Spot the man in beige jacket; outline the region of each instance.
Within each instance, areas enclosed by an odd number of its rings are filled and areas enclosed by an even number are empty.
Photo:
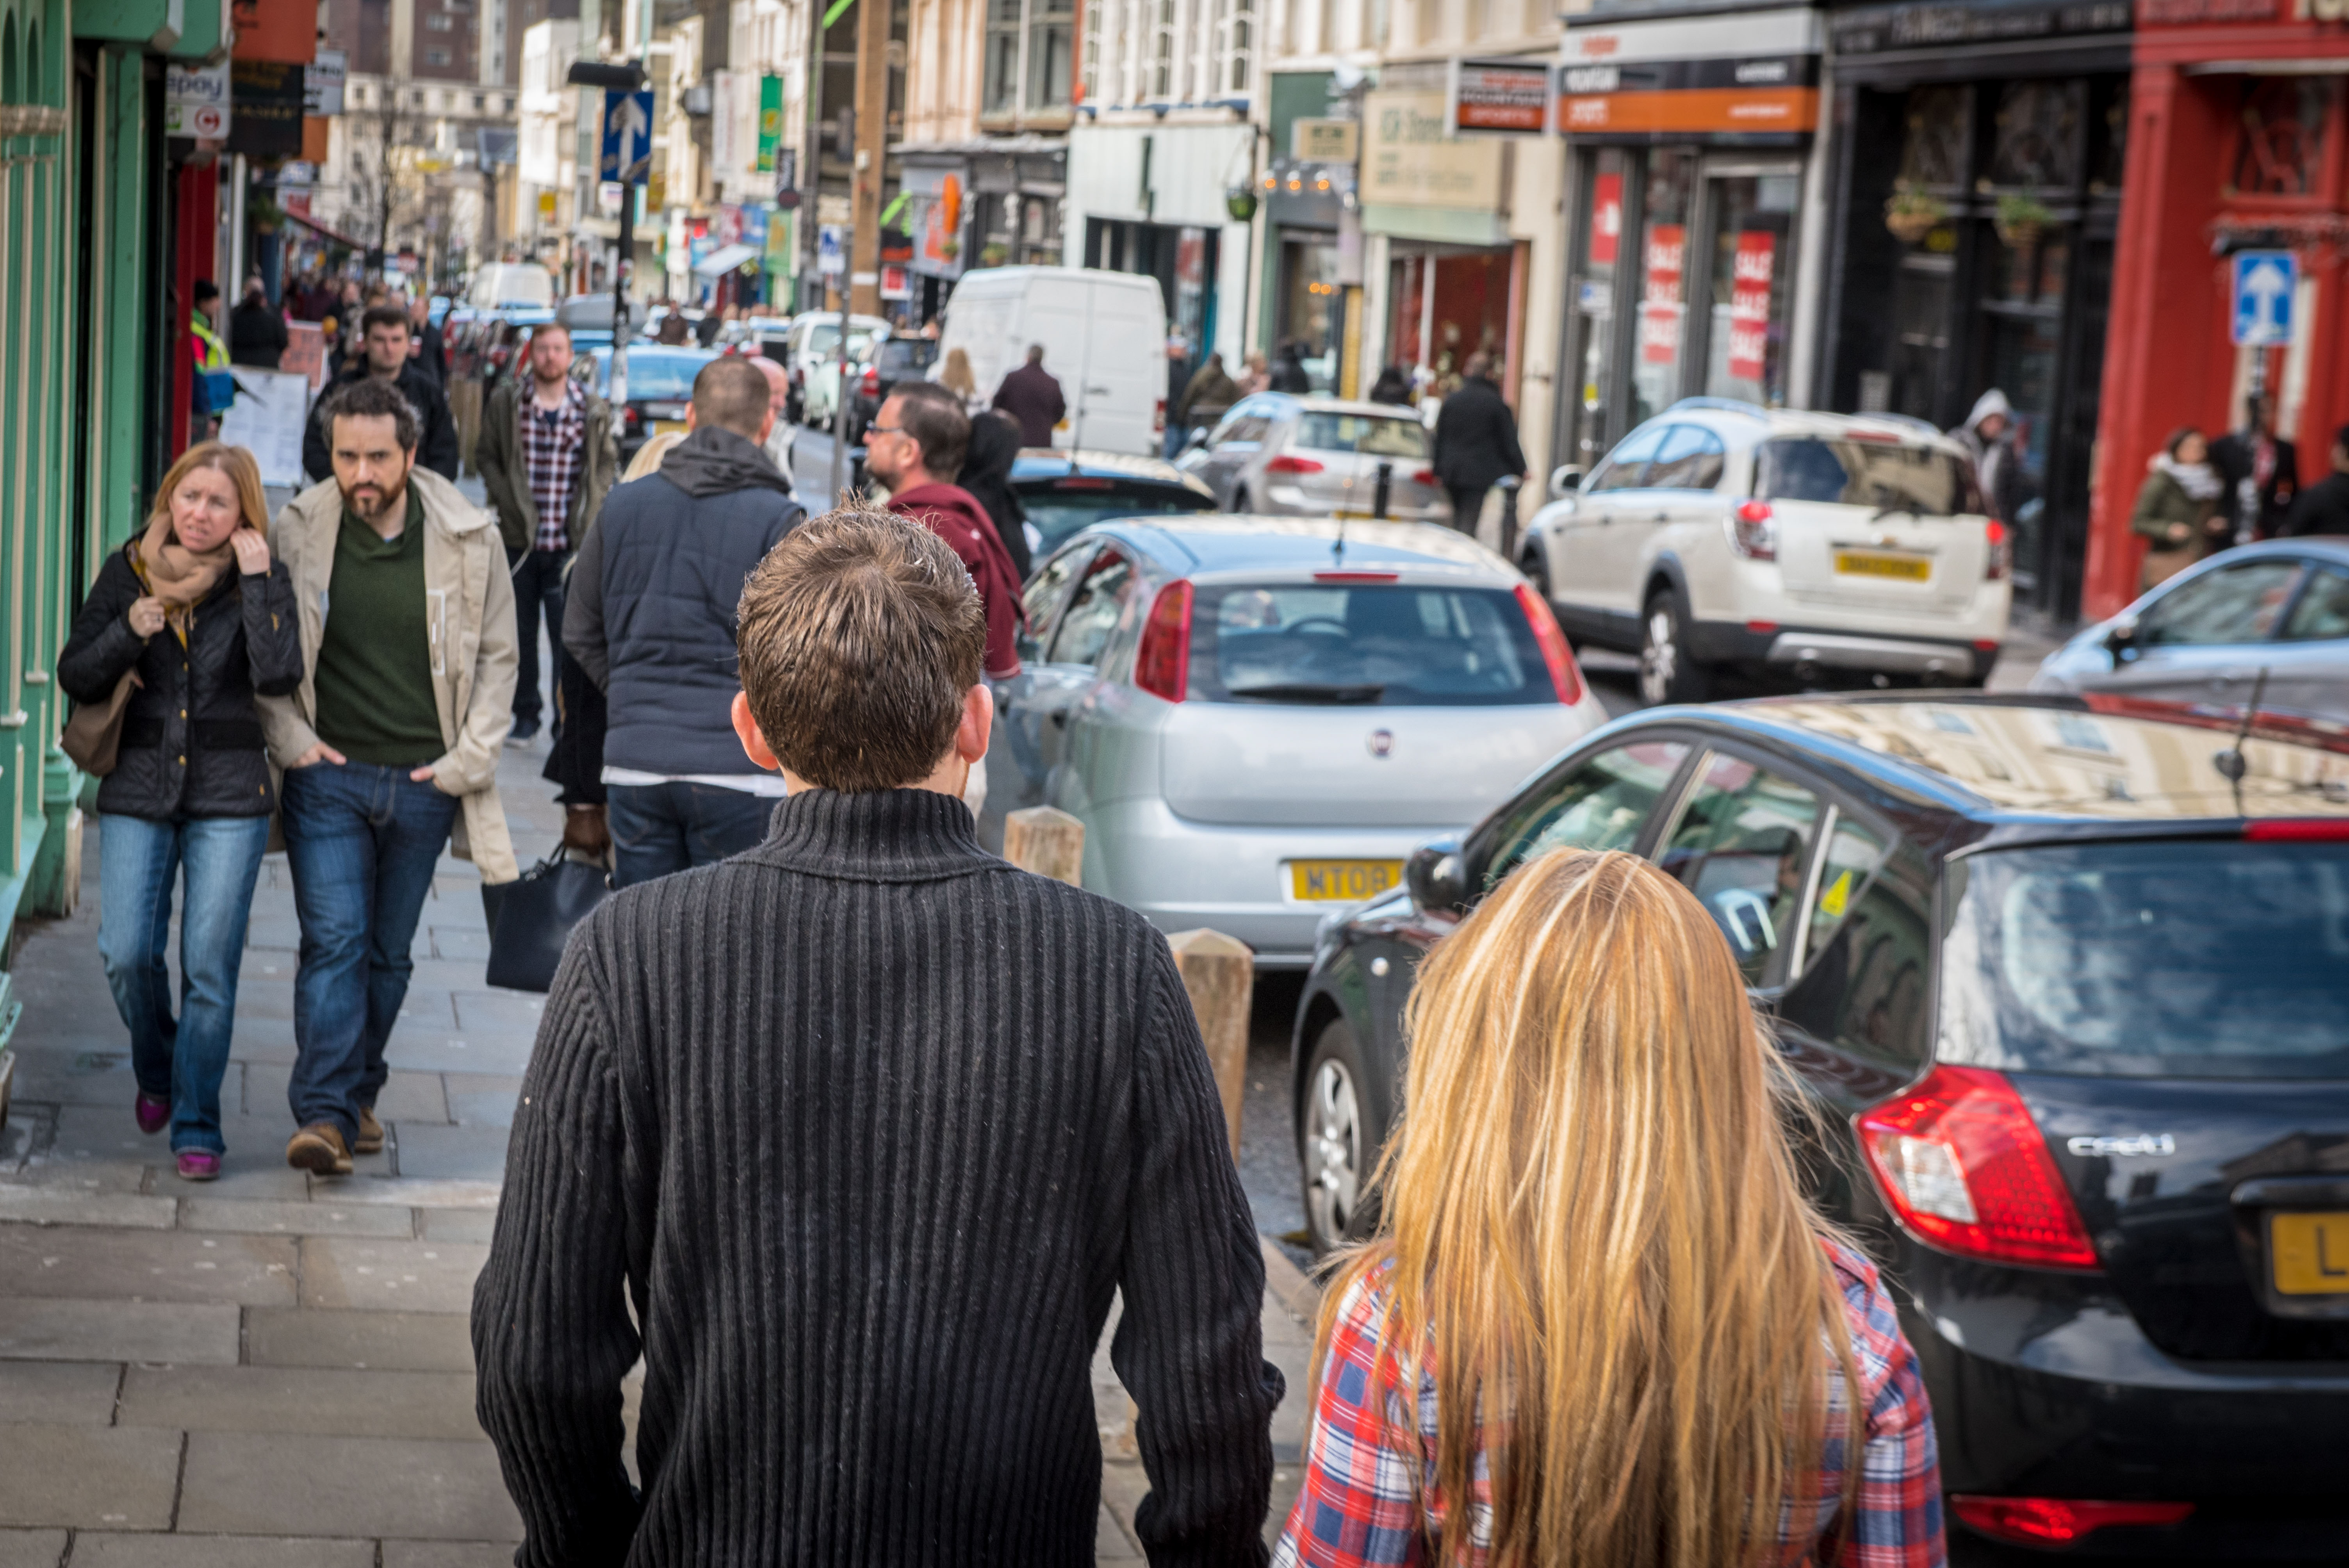
[[[415,466],[418,418],[395,384],[366,377],[333,392],[322,412],[335,478],[301,493],[278,514],[270,544],[293,578],[305,674],[294,696],[259,700],[273,763],[285,770],[280,807],[302,934],[294,1016],[297,1057],[288,1092],[298,1130],[287,1146],[288,1164],[322,1175],[349,1172],[352,1153],[379,1150],[384,1135],[372,1109],[386,1078],[385,1047],[409,986],[411,941],[443,846],[473,859],[485,883],[512,881],[517,872],[495,781],[516,679],[516,622],[504,552],[494,522],[440,475]]]

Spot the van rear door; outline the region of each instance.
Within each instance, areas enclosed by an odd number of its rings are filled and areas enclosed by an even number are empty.
[[[1063,360],[1072,370],[1081,364],[1081,375],[1061,374],[1070,412],[1066,445],[1151,457],[1159,454],[1167,378],[1164,353],[1165,325],[1155,283],[1118,273],[1102,273],[1088,280],[1089,308],[1082,360]],[[1053,286],[1040,279],[1030,295],[1031,310]]]

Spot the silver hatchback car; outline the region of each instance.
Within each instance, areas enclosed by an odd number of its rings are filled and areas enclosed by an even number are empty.
[[[1376,516],[1380,469],[1386,469],[1388,491],[1385,518],[1441,523],[1451,520],[1449,500],[1433,469],[1433,439],[1416,415],[1391,405],[1268,392],[1255,394],[1234,405],[1217,425],[1177,457],[1177,466],[1201,479],[1231,512],[1367,519]]]
[[[1305,967],[1322,915],[1398,886],[1408,853],[1430,836],[1476,820],[1540,764],[1607,719],[1545,603],[1499,558],[1450,530],[1430,524],[1201,516],[1114,520],[1087,528],[1040,565],[1028,586],[1024,673],[999,686],[981,837],[999,849],[1008,811],[1050,803],[1085,822],[1083,884],[1139,910],[1167,933],[1207,925],[1250,944],[1260,966]]]

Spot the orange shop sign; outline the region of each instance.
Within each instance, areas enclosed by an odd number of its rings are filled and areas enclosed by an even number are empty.
[[[1816,129],[1818,90],[1812,87],[1697,88],[1652,91],[1619,91],[1560,95],[1557,120],[1566,133],[1630,132],[1804,132]]]

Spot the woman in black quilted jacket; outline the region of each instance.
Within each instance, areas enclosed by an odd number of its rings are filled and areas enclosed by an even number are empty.
[[[138,1125],[150,1135],[169,1125],[179,1176],[193,1181],[216,1178],[224,1149],[220,1108],[248,914],[276,799],[254,698],[293,693],[303,676],[295,605],[285,567],[271,561],[258,466],[244,449],[210,441],[191,448],[167,473],[144,531],[109,557],[78,613],[57,669],[59,686],[79,705],[105,704],[126,675],[135,683],[123,711],[117,760],[97,794],[101,835],[100,949],[110,986],[131,1038]],[[181,1005],[175,1019],[166,955],[174,883],[182,881]]]

